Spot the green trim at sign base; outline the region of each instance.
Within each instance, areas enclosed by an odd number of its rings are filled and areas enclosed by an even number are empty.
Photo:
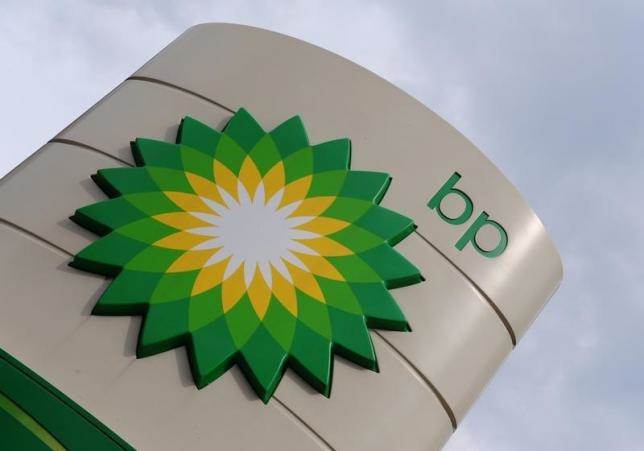
[[[0,348],[0,449],[23,450],[85,450],[100,451],[133,450],[133,448],[66,396]]]
[[[44,428],[26,412],[11,400],[0,392],[0,430],[2,433],[2,442],[10,444],[12,448],[21,449],[41,449],[64,450],[64,447]]]

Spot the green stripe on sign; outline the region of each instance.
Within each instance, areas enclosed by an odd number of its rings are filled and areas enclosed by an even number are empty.
[[[65,449],[76,450],[109,451],[133,450],[133,448],[90,414],[38,375],[0,348],[0,393],[7,401],[0,402],[0,448],[15,450]]]
[[[26,412],[0,391],[0,409],[2,410],[11,416],[34,436],[38,438],[42,443],[52,450],[57,451],[63,451],[66,449],[55,438],[36,421]]]

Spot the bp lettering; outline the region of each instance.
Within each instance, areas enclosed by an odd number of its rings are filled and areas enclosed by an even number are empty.
[[[504,227],[497,221],[490,219],[490,215],[486,211],[482,211],[471,224],[455,244],[455,247],[460,251],[464,249],[470,243],[480,255],[490,258],[495,258],[502,254],[506,249],[508,242],[508,235]],[[458,172],[454,172],[441,188],[437,191],[427,204],[430,210],[434,210],[443,221],[455,226],[465,224],[470,220],[474,212],[474,204],[470,197],[462,190],[456,187],[457,182],[462,178]],[[443,200],[450,195],[459,197],[462,202],[463,206],[461,213],[457,215],[450,216],[444,212],[441,206]],[[485,227],[492,228],[497,232],[498,238],[495,247],[484,248],[477,239],[479,233]]]

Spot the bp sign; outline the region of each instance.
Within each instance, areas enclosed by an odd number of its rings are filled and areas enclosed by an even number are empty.
[[[192,27],[0,182],[0,291],[0,429],[13,448],[56,449],[365,449],[437,449],[447,440],[487,382],[555,290],[561,278],[561,263],[543,225],[511,184],[471,143],[428,109],[387,82],[335,54],[279,34],[244,26],[211,24]]]
[[[455,244],[456,249],[461,250],[470,243],[481,255],[491,258],[497,257],[505,251],[508,243],[508,236],[504,227],[496,221],[490,219],[488,213],[484,211],[473,222]],[[436,211],[439,216],[446,222],[453,225],[459,225],[467,222],[472,216],[474,206],[470,197],[463,191],[454,186],[462,176],[456,171],[431,199],[428,203],[429,208]],[[449,195],[455,195],[459,197],[463,203],[463,210],[458,216],[450,217],[444,213],[441,207],[442,201]],[[478,232],[485,226],[494,228],[498,234],[497,240],[494,246],[489,249],[484,249],[477,240]]]
[[[93,308],[95,314],[145,316],[136,354],[144,357],[186,344],[196,385],[202,388],[237,362],[264,403],[269,400],[288,365],[324,395],[330,395],[332,351],[368,369],[377,370],[376,355],[366,326],[395,330],[408,330],[407,322],[387,289],[420,282],[420,271],[391,247],[413,231],[413,221],[378,205],[391,181],[386,173],[349,170],[350,140],[342,139],[311,145],[299,117],[293,117],[268,133],[242,108],[234,114],[221,133],[188,116],[182,120],[176,144],[140,138],[131,144],[137,167],[99,170],[93,179],[111,199],[79,209],[71,219],[102,237],[75,255],[71,266],[115,278]]]

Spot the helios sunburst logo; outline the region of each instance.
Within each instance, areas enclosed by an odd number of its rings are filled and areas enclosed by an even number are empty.
[[[350,171],[350,140],[342,139],[311,146],[299,116],[293,117],[267,134],[247,111],[240,108],[221,133],[187,116],[182,120],[176,144],[140,138],[131,143],[137,167],[99,170],[92,178],[111,199],[81,208],[71,217],[75,222],[102,236],[73,257],[73,267],[114,277],[92,312],[101,315],[144,315],[136,355],[143,357],[186,345],[196,386],[202,388],[237,363],[259,396],[267,403],[288,365],[325,396],[329,396],[334,352],[362,366],[377,371],[376,357],[367,327],[408,331],[408,324],[388,289],[420,282],[421,276],[416,268],[391,247],[414,230],[413,221],[378,205],[391,181],[386,173]]]

